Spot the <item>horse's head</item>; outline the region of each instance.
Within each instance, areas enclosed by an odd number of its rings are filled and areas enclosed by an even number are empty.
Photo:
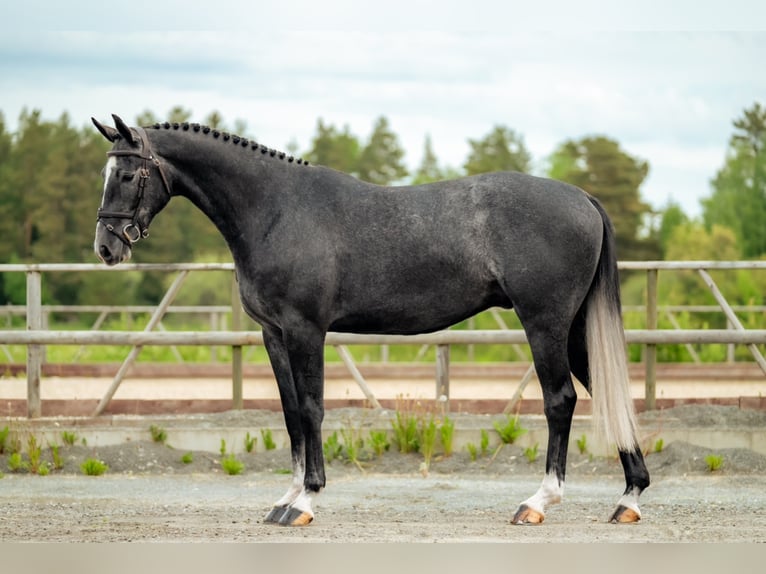
[[[96,255],[107,265],[115,265],[129,259],[132,251],[132,244],[148,236],[148,227],[153,218],[170,200],[170,188],[160,161],[154,154],[145,131],[141,128],[129,128],[119,116],[113,115],[116,129],[102,124],[92,118],[95,126],[106,139],[113,143],[113,147],[107,154],[108,158],[104,171],[104,185],[102,201],[98,213],[94,247]]]

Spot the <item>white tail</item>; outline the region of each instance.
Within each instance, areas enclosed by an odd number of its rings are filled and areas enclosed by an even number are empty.
[[[587,306],[586,326],[594,425],[596,429],[603,432],[606,439],[610,444],[616,444],[619,450],[630,451],[637,449],[635,412],[630,390],[625,339],[618,303],[608,297],[602,278],[597,278],[598,283],[592,287]]]

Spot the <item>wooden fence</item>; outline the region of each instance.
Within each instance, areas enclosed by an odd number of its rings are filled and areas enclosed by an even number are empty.
[[[232,396],[234,408],[242,408],[242,350],[245,345],[263,345],[262,333],[255,331],[242,331],[243,312],[232,280],[232,322],[230,332],[154,332],[190,272],[195,271],[233,271],[233,264],[131,264],[114,267],[109,272],[132,271],[155,271],[174,272],[178,274],[142,332],[128,331],[52,331],[44,328],[42,299],[42,273],[105,271],[104,266],[93,264],[13,264],[0,266],[0,273],[25,273],[27,282],[26,330],[0,330],[0,345],[25,345],[27,349],[27,413],[30,418],[39,417],[41,412],[40,384],[44,345],[128,345],[132,348],[93,415],[101,414],[109,402],[143,347],[151,345],[170,346],[205,345],[232,347]],[[645,271],[647,278],[646,329],[626,331],[626,342],[644,345],[646,409],[654,409],[656,399],[656,348],[662,344],[704,344],[713,343],[746,345],[761,368],[766,374],[766,360],[757,345],[766,344],[766,329],[757,330],[745,328],[710,276],[708,270],[733,270],[737,269],[766,270],[766,261],[716,262],[712,261],[682,262],[651,261],[647,262],[620,262],[620,269]],[[450,345],[509,344],[515,345],[527,343],[523,330],[497,330],[447,330],[435,333],[409,336],[329,333],[325,344],[333,346],[373,406],[378,405],[347,349],[348,345],[432,345],[436,347],[436,396],[448,404]],[[696,270],[715,298],[732,328],[726,329],[687,330],[683,329],[659,330],[657,291],[659,271],[674,271],[679,270]],[[521,382],[513,399],[517,399],[534,372],[531,366]]]

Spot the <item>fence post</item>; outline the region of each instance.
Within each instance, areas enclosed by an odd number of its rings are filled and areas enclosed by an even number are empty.
[[[37,418],[41,416],[41,400],[40,387],[42,364],[44,352],[44,347],[40,345],[29,345],[27,349],[27,418]],[[26,275],[26,284],[27,330],[42,330],[41,272],[37,271],[28,271]]]
[[[436,400],[443,403],[444,414],[449,412],[450,380],[449,368],[450,366],[450,346],[447,344],[440,344],[436,346]]]
[[[232,391],[233,409],[240,410],[244,408],[243,395],[243,351],[242,346],[232,346]],[[231,327],[232,331],[238,331],[242,330],[242,308],[239,294],[238,283],[235,270],[232,276],[231,304],[232,308],[232,322]]]
[[[654,344],[645,344],[645,406],[646,410],[656,410],[656,374],[657,346]],[[657,307],[658,293],[658,269],[647,269],[647,296],[646,319],[646,328],[649,330],[656,330],[658,325],[658,311]]]

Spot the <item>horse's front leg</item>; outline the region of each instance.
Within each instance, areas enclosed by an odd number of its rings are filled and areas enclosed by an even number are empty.
[[[283,525],[300,526],[309,524],[314,518],[313,501],[325,484],[324,462],[322,449],[321,426],[324,414],[323,399],[323,373],[324,333],[310,327],[302,327],[287,331],[279,331],[279,337],[263,335],[279,386],[285,420],[291,441],[293,469],[293,482],[285,495],[277,501],[265,521]]]

